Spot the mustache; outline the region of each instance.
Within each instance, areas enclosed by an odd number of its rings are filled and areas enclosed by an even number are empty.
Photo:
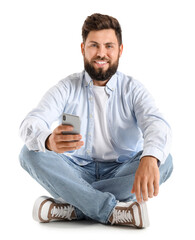
[[[101,61],[105,61],[109,63],[110,62],[108,58],[102,57],[104,58],[98,57],[94,58],[93,57],[92,61],[99,61],[97,60]]]

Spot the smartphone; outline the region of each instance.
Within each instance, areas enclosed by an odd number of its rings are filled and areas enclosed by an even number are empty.
[[[79,116],[77,116],[69,114],[63,113],[62,120],[62,125],[69,125],[73,126],[73,131],[68,131],[64,132],[63,130],[62,134],[68,135],[72,134],[70,135],[74,134],[72,135],[80,134],[80,120]]]

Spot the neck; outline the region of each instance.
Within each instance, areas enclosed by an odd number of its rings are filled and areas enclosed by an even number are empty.
[[[106,86],[106,85],[109,80],[101,81],[93,80],[93,84],[97,86]]]

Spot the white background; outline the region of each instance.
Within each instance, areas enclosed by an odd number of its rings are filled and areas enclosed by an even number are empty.
[[[90,239],[94,236],[98,238],[124,239],[127,237],[131,239],[168,239],[186,236],[189,239],[194,239],[194,170],[195,166],[194,148],[195,120],[194,109],[195,95],[194,91],[195,71],[195,10],[194,1],[186,0],[182,1],[166,0],[125,1],[103,0],[94,1],[90,0],[74,1],[51,0],[15,1],[0,1],[0,88],[1,134],[0,143],[1,153],[0,157],[1,215],[1,235],[5,239],[11,239],[11,236],[22,239],[52,239],[67,238]],[[158,106],[172,127],[173,135],[172,153],[174,162],[174,171],[171,178],[160,188],[159,196],[150,200],[148,204],[151,226],[144,230],[140,230],[123,227],[111,227],[96,223],[85,222],[40,224],[33,221],[31,214],[33,203],[38,196],[48,194],[45,190],[34,181],[20,166],[18,159],[18,155],[23,144],[18,135],[19,125],[25,116],[38,102],[46,91],[60,80],[70,74],[83,71],[83,60],[80,52],[81,34],[81,28],[85,18],[95,12],[112,15],[118,19],[122,27],[123,33],[124,52],[120,60],[119,70],[139,80],[147,87],[154,97]]]

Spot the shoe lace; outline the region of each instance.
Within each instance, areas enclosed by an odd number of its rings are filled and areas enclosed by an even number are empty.
[[[127,210],[120,210],[114,209],[113,213],[113,217],[112,222],[111,224],[122,223],[127,223],[131,222],[133,218],[131,212]]]
[[[72,205],[68,205],[66,206],[54,206],[51,211],[51,216],[53,217],[64,218],[69,220],[73,219],[71,217],[73,210],[74,212],[74,207]]]

